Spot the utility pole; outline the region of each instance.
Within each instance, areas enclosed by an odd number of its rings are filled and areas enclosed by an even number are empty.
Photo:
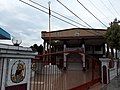
[[[51,50],[51,11],[50,6],[51,2],[49,0],[48,4],[49,8],[49,57],[48,55],[49,59],[49,63],[51,63],[51,54],[50,56]]]

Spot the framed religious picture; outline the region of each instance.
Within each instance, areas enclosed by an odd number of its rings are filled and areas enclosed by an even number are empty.
[[[11,81],[15,83],[19,83],[24,80],[26,73],[26,66],[24,62],[20,60],[16,60],[18,61],[14,62],[11,68]]]

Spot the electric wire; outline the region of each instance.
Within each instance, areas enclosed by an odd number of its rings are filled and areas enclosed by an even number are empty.
[[[79,4],[83,6],[93,17],[94,15],[94,19],[95,17],[103,26],[108,27],[99,19],[89,10],[78,0],[77,0]]]
[[[110,21],[107,17],[96,5],[90,0],[87,0],[100,12],[110,23]]]
[[[108,0],[110,4],[114,10],[118,15],[119,17],[120,15],[116,9],[114,7],[110,0]]]
[[[106,8],[106,10],[107,8],[109,12],[115,17],[116,17],[114,13],[105,5],[107,4],[103,4],[105,3],[101,0],[100,1]]]
[[[88,27],[86,26],[81,24],[65,16],[56,12],[52,10],[50,11],[62,17],[71,21],[84,27]],[[41,6],[41,7],[46,9],[49,10],[49,9],[42,5],[38,3],[33,1],[34,0],[30,0],[31,2],[39,6]]]
[[[71,10],[66,6],[58,0],[57,0],[59,3],[69,11],[75,16],[82,21],[87,25],[92,28],[92,26],[90,25],[82,19]]]
[[[41,9],[30,4],[22,0],[18,0],[20,1],[27,5],[28,5],[38,10],[47,14],[49,14],[49,13]],[[78,28],[81,28],[67,21],[60,18],[56,16],[51,14],[51,16],[53,16],[55,18],[67,23]]]
[[[21,1],[23,3],[36,9],[47,14],[49,14],[49,13],[41,9],[30,4],[22,0],[18,0]],[[73,24],[62,19],[56,16],[51,14],[52,17],[53,15],[53,17],[58,19],[69,24],[77,27],[77,28],[81,28]],[[86,30],[86,31],[95,35],[98,36],[98,34],[96,34],[96,32],[92,32],[88,30]],[[99,34],[103,34],[99,32],[98,32]],[[88,27],[88,29],[89,29],[89,28]],[[93,28],[92,27],[92,29],[93,29]]]

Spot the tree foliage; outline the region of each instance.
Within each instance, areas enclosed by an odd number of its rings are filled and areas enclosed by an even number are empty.
[[[35,52],[39,52],[37,53],[41,54],[43,53],[43,47],[41,43],[39,47],[37,44],[34,44],[34,45],[29,48],[33,48],[31,49]]]
[[[120,50],[120,25],[117,23],[120,22],[116,19],[111,23],[110,27],[107,28],[107,31],[105,36],[107,44],[108,44],[110,48],[114,48],[118,50]]]

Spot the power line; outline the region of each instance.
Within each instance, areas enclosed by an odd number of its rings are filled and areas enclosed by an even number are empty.
[[[110,21],[104,13],[98,8],[97,7],[91,0],[87,0],[100,12],[110,23]]]
[[[66,6],[58,0],[57,0],[59,3],[69,11],[79,19],[85,23],[87,25],[92,28],[92,26],[88,24],[88,23],[83,20],[77,15]]]
[[[43,10],[32,5],[22,0],[18,0],[21,1],[23,3],[36,9],[47,14],[48,14],[50,13]],[[58,17],[56,17],[56,16],[51,14],[52,17],[53,15],[53,17],[58,19],[69,24],[77,27],[77,28],[81,28],[77,26],[62,19]],[[86,30],[86,31],[95,35],[98,36],[97,34],[88,30]],[[88,29],[89,29],[89,28],[88,27]],[[101,34],[101,33],[100,32],[100,34]]]
[[[86,26],[81,24],[65,16],[56,12],[52,10],[50,11],[56,14],[61,16],[62,17],[67,19],[71,21],[84,27],[88,27]],[[31,0],[30,0],[31,2],[39,6],[40,6],[45,9],[49,10],[49,9],[42,5],[38,3]]]
[[[93,16],[103,25],[106,27],[108,27],[99,19],[89,10],[78,0],[77,0],[80,5],[81,5]]]
[[[49,13],[43,10],[32,5],[22,0],[18,0],[20,1],[27,5],[28,5],[38,10],[47,14],[49,14]],[[51,16],[53,16],[55,18],[67,23],[78,28],[81,28],[67,21],[60,18],[56,16],[51,14]]]
[[[116,17],[114,13],[106,6],[102,0],[99,1],[108,9],[108,11],[115,17]]]
[[[119,17],[120,15],[114,7],[110,0],[108,0],[110,4],[114,10],[118,15]]]

